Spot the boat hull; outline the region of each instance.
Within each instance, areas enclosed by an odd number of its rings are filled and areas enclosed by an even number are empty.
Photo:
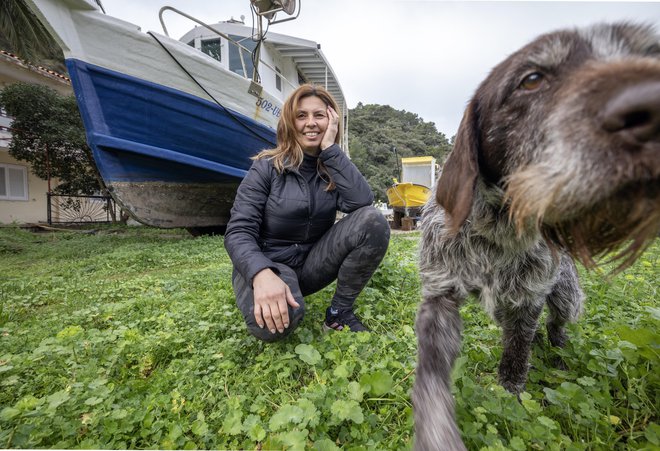
[[[156,227],[165,228],[181,227],[194,229],[203,228],[220,228],[226,225],[230,216],[230,210],[235,196],[238,183],[208,183],[204,184],[186,183],[144,182],[114,182],[112,186],[112,194],[115,199],[120,199],[122,204],[137,220]]]
[[[388,199],[388,205],[393,208],[418,208],[423,206],[427,201],[432,191],[427,186],[407,182],[402,183],[398,183],[389,188],[386,192]]]
[[[68,59],[67,64],[87,134],[87,138],[100,173],[112,196],[134,219],[145,224],[160,227],[208,228],[226,225],[237,187],[251,165],[250,158],[261,150],[275,146],[275,132],[273,128],[218,103],[200,98],[182,91],[74,59]]]

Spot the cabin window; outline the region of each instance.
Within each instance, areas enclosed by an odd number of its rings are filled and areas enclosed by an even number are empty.
[[[218,37],[218,39],[207,39],[201,41],[201,51],[206,54],[219,61],[221,61],[221,41]]]
[[[22,166],[4,164],[0,164],[0,200],[28,200],[27,172],[27,168]]]
[[[278,91],[282,91],[282,79],[280,75],[281,74],[281,70],[279,68],[275,67],[276,71],[275,78],[275,82],[276,88]]]
[[[229,43],[229,67],[231,71],[243,76],[252,77],[254,66],[252,60],[252,53],[256,47],[256,42],[242,36],[230,35],[231,39],[240,43],[244,47],[250,51],[246,51],[240,48],[233,43]]]

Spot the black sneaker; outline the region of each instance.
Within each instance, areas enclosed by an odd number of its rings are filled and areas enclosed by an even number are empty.
[[[336,315],[331,314],[330,307],[326,308],[326,315],[322,330],[326,331],[335,330],[340,331],[344,329],[344,327],[348,326],[352,332],[369,331],[355,315],[352,310],[339,311]]]

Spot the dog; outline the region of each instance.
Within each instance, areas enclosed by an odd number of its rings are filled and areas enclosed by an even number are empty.
[[[471,292],[477,295],[488,313],[502,328],[503,352],[498,370],[499,384],[516,395],[525,389],[530,351],[544,305],[548,306],[546,329],[550,344],[560,347],[567,343],[566,323],[578,319],[584,299],[574,261],[591,268],[607,254],[620,263],[618,269],[629,266],[660,232],[660,38],[651,26],[625,22],[558,31],[542,35],[498,64],[478,87],[464,113],[453,148],[442,169],[434,197],[427,202],[422,213],[419,263],[422,282],[422,300],[417,315],[418,359],[412,396],[415,428],[415,450],[465,450],[455,419],[450,373],[460,348],[461,330],[460,305]]]

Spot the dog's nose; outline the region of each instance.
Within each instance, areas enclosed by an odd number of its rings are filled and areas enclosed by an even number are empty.
[[[608,101],[605,106],[602,118],[602,128],[610,133],[626,134],[641,143],[660,140],[660,82],[648,82],[625,88]]]

